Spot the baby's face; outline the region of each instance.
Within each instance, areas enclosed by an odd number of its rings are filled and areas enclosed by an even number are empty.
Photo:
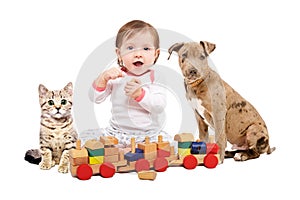
[[[132,73],[136,75],[140,75],[144,73],[153,65],[156,58],[159,54],[159,49],[155,49],[154,44],[154,39],[152,35],[148,32],[144,31],[146,32],[140,32],[136,34],[130,38],[124,41],[123,42],[121,48],[117,50],[118,57],[122,59],[124,65],[130,73]]]

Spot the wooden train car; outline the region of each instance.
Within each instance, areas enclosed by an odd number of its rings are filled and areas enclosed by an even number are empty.
[[[150,142],[149,137],[145,137],[145,142],[136,144],[134,138],[131,139],[131,147],[129,151],[117,147],[119,141],[114,137],[108,136],[102,137],[98,140],[88,140],[82,147],[79,139],[77,142],[76,149],[70,150],[70,169],[72,177],[77,177],[82,180],[90,179],[94,175],[100,175],[105,178],[112,177],[117,172],[138,172],[138,177],[141,179],[154,180],[156,176],[156,172],[164,172],[168,167],[177,166],[182,166],[188,169],[193,169],[199,165],[203,165],[209,168],[214,168],[219,163],[218,146],[214,143],[207,143],[199,141],[194,141],[193,135],[189,133],[183,133],[175,135],[174,140],[178,142],[178,153],[175,153],[174,147],[168,142],[163,140],[162,136],[159,135],[157,142]]]

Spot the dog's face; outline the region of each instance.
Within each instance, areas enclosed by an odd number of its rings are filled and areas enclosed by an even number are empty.
[[[192,42],[188,43],[177,43],[171,46],[168,51],[170,55],[171,55],[173,51],[177,52],[179,59],[179,64],[183,75],[188,83],[191,83],[205,76],[207,72],[209,67],[207,58],[210,53],[215,49],[215,45],[211,43],[203,41],[199,42],[201,43]]]

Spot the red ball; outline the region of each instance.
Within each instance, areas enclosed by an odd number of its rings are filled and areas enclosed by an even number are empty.
[[[136,161],[135,166],[136,171],[139,172],[145,170],[149,170],[150,168],[150,164],[148,160],[144,159],[140,159]]]
[[[186,157],[185,155],[183,162],[183,166],[187,169],[193,169],[198,165],[198,161],[196,157],[192,155],[187,155]]]
[[[158,158],[155,160],[153,166],[154,164],[154,169],[159,172],[163,172],[166,171],[167,167],[168,169],[168,163],[167,159],[166,159],[162,157],[160,158]]]
[[[100,170],[99,168],[100,174],[103,178],[109,178],[114,176],[116,170],[114,165],[112,163],[106,162],[107,163],[102,163],[104,164],[100,165]]]
[[[213,154],[209,154],[205,156],[204,159],[204,166],[208,168],[215,168],[218,164],[218,158]]]
[[[87,164],[81,164],[77,169],[77,175],[78,179],[82,180],[86,180],[90,179],[93,174],[93,171],[91,167]]]

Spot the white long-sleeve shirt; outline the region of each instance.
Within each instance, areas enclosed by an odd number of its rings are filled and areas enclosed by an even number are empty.
[[[126,74],[124,71],[124,77],[123,77],[108,81],[106,88],[102,91],[92,86],[89,95],[91,100],[96,103],[102,103],[109,95],[112,104],[112,108],[111,112],[112,116],[109,123],[110,125],[107,130],[118,133],[124,133],[128,135],[139,135],[141,136],[157,134],[161,131],[165,122],[165,116],[164,109],[166,105],[166,98],[165,89],[160,85],[155,82],[156,77],[153,69],[141,75],[137,76],[130,74]],[[142,83],[143,95],[136,100],[133,99],[125,95],[124,86],[133,78],[139,79]]]

